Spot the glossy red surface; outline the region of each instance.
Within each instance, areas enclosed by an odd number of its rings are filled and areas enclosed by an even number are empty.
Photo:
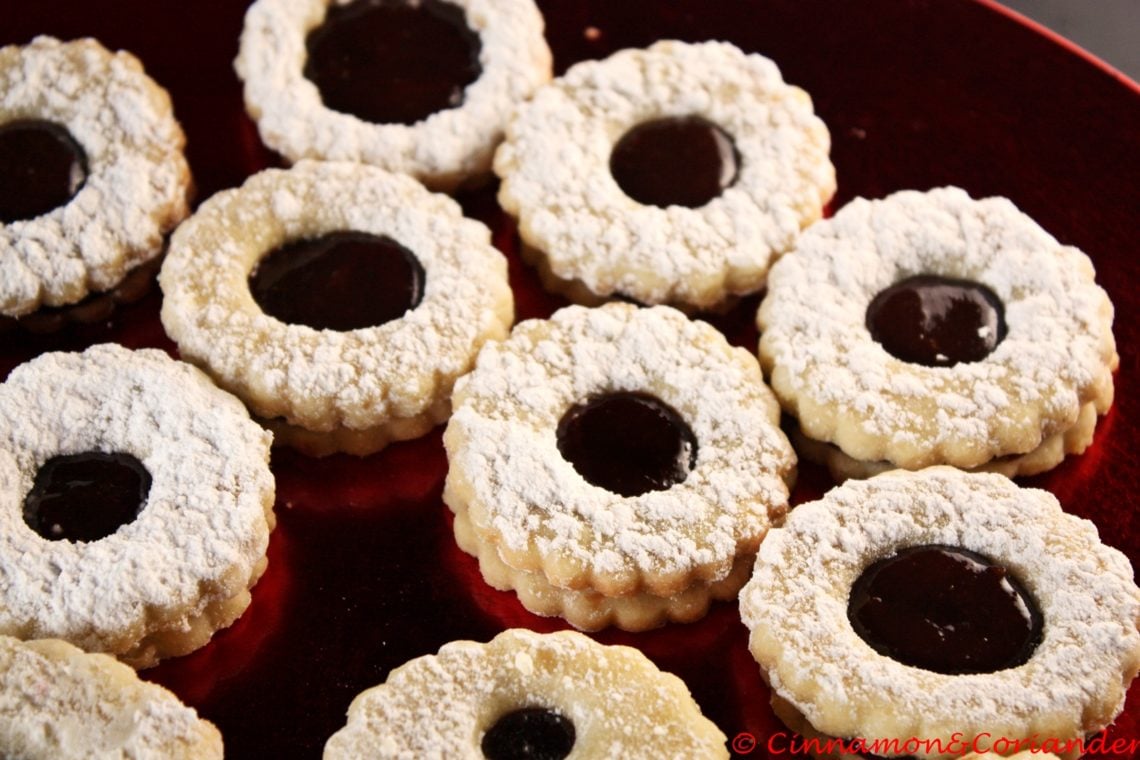
[[[1089,252],[1116,306],[1116,332],[1121,354],[1116,403],[1089,452],[1026,484],[1052,489],[1068,510],[1094,520],[1106,541],[1140,561],[1140,529],[1133,506],[1140,484],[1138,416],[1140,409],[1136,225],[1140,199],[1140,95],[1136,86],[981,0],[620,0],[540,0],[559,72],[575,61],[662,38],[727,39],[776,59],[788,80],[807,89],[831,131],[839,184],[835,207],[858,195],[879,197],[897,189],[956,184],[976,195],[1005,194],[1061,240]],[[440,494],[446,463],[438,432],[367,458],[311,459],[275,449],[279,524],[270,545],[270,565],[245,616],[198,653],[165,663],[143,675],[169,686],[222,729],[229,757],[318,757],[325,738],[343,724],[344,711],[357,691],[380,682],[391,668],[458,637],[486,640],[507,625],[553,631],[563,624],[526,614],[513,597],[483,585],[474,561],[456,549]],[[170,90],[189,139],[188,154],[201,199],[274,162],[245,116],[233,67],[245,0],[198,0],[178,3],[135,0],[0,0],[0,42],[25,42],[40,32],[67,38],[89,35],[138,54],[152,75]],[[786,747],[733,604],[720,604],[700,623],[637,634],[604,631],[597,639],[640,647],[661,666],[685,678],[702,707],[730,738],[749,731],[758,743],[748,757],[778,757]],[[46,350],[78,348],[102,340],[172,349],[157,320],[158,293],[101,324],[50,337],[0,335],[0,377],[17,363]],[[469,213],[491,224],[497,245],[509,255],[519,317],[545,316],[563,302],[542,292],[533,273],[517,262],[515,232],[488,190],[462,198]],[[753,298],[715,323],[742,345],[754,347]],[[1140,699],[1135,688],[1125,711],[1108,736],[1140,738]],[[806,467],[795,498],[812,498],[828,486],[826,475]]]

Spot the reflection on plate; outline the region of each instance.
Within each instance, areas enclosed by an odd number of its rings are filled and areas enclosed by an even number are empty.
[[[1138,449],[1137,324],[1135,210],[1140,207],[1140,90],[981,0],[835,2],[830,0],[540,0],[559,72],[575,61],[664,38],[724,39],[777,60],[787,81],[807,89],[831,131],[839,185],[835,208],[856,196],[880,197],[898,189],[958,184],[975,196],[1006,195],[1064,243],[1078,245],[1092,257],[1117,309],[1115,329],[1122,357],[1115,404],[1088,453],[1024,484],[1049,488],[1068,510],[1096,521],[1105,540],[1140,561],[1140,529],[1130,505],[1140,472],[1130,453]],[[270,548],[270,565],[245,616],[203,649],[143,674],[172,688],[224,731],[228,757],[318,757],[325,738],[341,726],[351,697],[382,680],[392,667],[459,637],[487,640],[505,626],[553,630],[565,625],[528,614],[512,596],[483,585],[474,560],[456,549],[440,494],[446,463],[438,431],[368,458],[307,459],[287,450],[274,451],[279,523]],[[169,89],[189,139],[189,157],[202,198],[274,162],[245,115],[232,65],[245,4],[226,0],[162,4],[137,0],[0,0],[0,43],[25,42],[39,32],[67,38],[89,35],[138,54],[152,76]],[[780,756],[779,725],[768,706],[768,693],[745,646],[747,634],[732,604],[717,604],[703,622],[638,634],[604,631],[599,641],[637,645],[662,667],[685,678],[703,709],[730,738],[748,732],[758,743],[742,757]],[[31,355],[108,340],[173,349],[158,323],[156,293],[104,323],[57,336],[0,335],[0,376]],[[542,292],[533,273],[517,261],[515,232],[487,189],[460,197],[467,212],[492,226],[495,242],[509,257],[520,318],[547,315],[563,302]],[[753,297],[716,322],[734,341],[754,349]],[[1109,737],[1140,737],[1140,698],[1134,695]],[[795,500],[811,498],[829,486],[825,474],[806,467]]]

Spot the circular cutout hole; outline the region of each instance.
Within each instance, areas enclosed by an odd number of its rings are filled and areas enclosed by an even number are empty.
[[[705,205],[733,184],[737,178],[740,160],[731,137],[717,125],[700,116],[661,118],[645,122],[630,129],[618,142],[611,153],[610,170],[619,187],[632,199],[642,204],[663,207],[674,205],[695,208]]]
[[[564,716],[552,710],[532,707],[513,711],[501,717],[484,735],[481,745],[482,752],[488,760],[561,760],[569,755],[576,741],[576,732],[573,722]]]
[[[422,302],[425,277],[424,269],[412,252],[389,237],[357,232],[337,232],[314,238],[291,242],[266,254],[250,275],[250,293],[264,312],[288,324],[301,324],[320,330],[346,331],[377,326],[399,318]]]
[[[414,124],[439,111],[462,105],[465,89],[483,72],[479,60],[482,46],[478,34],[471,30],[462,7],[438,0],[357,0],[343,5],[331,4],[324,22],[310,33],[307,40],[308,57],[303,74],[317,86],[326,107],[374,123]]]
[[[84,150],[64,126],[42,120],[19,120],[0,125],[0,223],[9,224],[16,221],[32,219],[68,203],[82,187],[88,175],[87,160]]]
[[[948,367],[956,364],[980,361],[990,354],[1004,338],[1007,332],[1002,301],[988,288],[974,281],[930,275],[919,275],[905,279],[878,293],[867,308],[866,325],[871,334],[890,354],[903,361],[933,367]]]
[[[697,462],[697,441],[691,429],[674,409],[650,394],[627,392],[618,392],[598,395],[572,407],[561,419],[557,431],[558,448],[564,458],[590,483],[622,496],[634,496],[654,490],[664,490],[684,481]]]
[[[26,524],[45,539],[84,542],[96,541],[114,533],[121,527],[134,521],[145,505],[151,484],[151,475],[139,460],[132,455],[120,453],[86,452],[52,457],[37,470],[32,488],[25,498],[24,515]]]
[[[1041,640],[1043,621],[1038,605],[1022,584],[1005,569],[984,556],[961,548],[939,545],[909,547],[870,565],[854,583],[849,598],[848,617],[856,633],[876,651],[906,665],[945,674],[989,673],[1017,666],[1027,661]]]

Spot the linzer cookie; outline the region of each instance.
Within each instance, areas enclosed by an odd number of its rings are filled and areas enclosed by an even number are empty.
[[[939,466],[915,472],[899,470],[835,487],[821,500],[796,507],[781,530],[773,530],[761,546],[754,574],[740,594],[741,616],[751,631],[750,648],[772,690],[776,713],[797,731],[806,725],[826,737],[905,742],[905,748],[884,753],[925,758],[959,757],[977,741],[1002,739],[1072,758],[1081,753],[1065,745],[1102,730],[1121,712],[1127,687],[1140,667],[1140,593],[1125,555],[1100,543],[1094,524],[1065,513],[1049,492],[1020,488],[1004,476]]]
[[[468,180],[489,174],[493,151],[502,138],[503,125],[515,106],[551,77],[552,57],[543,35],[543,19],[531,0],[257,0],[247,12],[236,69],[245,84],[245,102],[266,144],[294,162],[304,158],[356,161],[415,176],[433,189],[449,190]]]
[[[61,638],[86,650],[113,654],[134,667],[149,667],[162,658],[184,654],[205,644],[216,630],[230,625],[250,604],[250,589],[265,570],[268,537],[273,525],[274,480],[268,466],[270,436],[254,423],[238,400],[215,387],[202,372],[153,349],[133,351],[107,343],[79,353],[48,353],[15,368],[0,388],[0,612],[0,633],[21,638]]]
[[[483,341],[505,336],[513,320],[513,297],[508,285],[505,259],[491,244],[488,228],[465,217],[451,198],[430,192],[412,178],[359,164],[303,161],[289,170],[267,170],[207,200],[174,235],[160,275],[163,324],[185,358],[202,366],[223,387],[240,396],[273,431],[277,440],[318,456],[340,451],[363,455],[381,449],[391,441],[419,437],[448,417],[454,379],[468,371]]]
[[[162,253],[165,234],[188,214],[189,170],[182,152],[186,138],[173,116],[170,98],[144,71],[139,61],[127,52],[112,53],[90,38],[65,43],[49,37],[38,37],[28,45],[0,47],[0,329],[19,323],[36,330],[58,328],[69,320],[91,321],[107,317],[116,302],[133,300],[145,293],[155,270],[149,263]]]
[[[537,267],[546,287],[591,306],[611,297],[696,310],[718,308],[730,297],[760,290],[771,261],[792,246],[802,227],[818,219],[835,189],[835,173],[828,157],[831,136],[803,90],[785,83],[773,61],[724,43],[689,44],[665,40],[645,49],[623,50],[604,60],[578,63],[520,107],[495,158],[495,171],[502,179],[498,202],[518,220],[524,256]]]
[[[1095,282],[1091,260],[1076,248],[1063,246],[1005,199],[972,200],[959,188],[943,188],[924,193],[905,190],[879,201],[857,200],[805,232],[793,252],[774,265],[758,315],[760,360],[783,407],[797,420],[804,456],[827,463],[836,477],[863,476],[894,467],[913,469],[935,464],[996,471],[1012,476],[1038,473],[1056,466],[1067,454],[1083,452],[1092,439],[1098,416],[1106,413],[1113,401],[1113,372],[1119,363],[1112,332],[1113,306]]]
[[[172,760],[221,760],[223,753],[222,737],[216,728],[162,687],[140,680],[132,669],[103,654],[88,654],[65,642],[51,639],[24,642],[0,635],[0,754],[25,760],[86,760],[90,758],[162,758]]]
[[[417,658],[391,671],[385,683],[359,694],[349,708],[347,725],[330,738],[323,753],[326,760],[345,760],[373,758],[473,758],[500,760],[523,757],[545,759],[619,757],[633,760],[667,758],[728,758],[724,735],[703,715],[681,680],[656,668],[639,650],[623,646],[603,646],[580,634],[568,631],[544,635],[512,628],[485,644],[461,640],[444,645],[436,655]]]
[[[711,600],[733,598],[747,577],[757,547],[770,526],[783,518],[796,459],[778,424],[778,404],[762,380],[756,360],[743,349],[732,348],[714,328],[667,307],[641,308],[616,302],[598,308],[566,307],[547,320],[530,320],[517,326],[508,340],[483,347],[474,370],[455,385],[454,414],[443,437],[450,464],[443,497],[455,515],[454,528],[459,547],[478,557],[484,578],[495,588],[515,590],[524,606],[536,614],[561,617],[586,630],[612,625],[639,631],[670,620],[691,621],[704,615]]]

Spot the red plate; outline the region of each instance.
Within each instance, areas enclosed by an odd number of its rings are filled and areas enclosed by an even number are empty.
[[[724,39],[777,60],[787,80],[808,90],[832,133],[839,186],[836,208],[855,196],[882,196],[898,189],[958,184],[975,196],[1006,195],[1058,238],[1089,252],[1117,308],[1115,328],[1122,358],[1116,405],[1100,426],[1091,451],[1026,484],[1049,488],[1070,511],[1094,520],[1105,539],[1138,561],[1140,532],[1132,505],[1140,469],[1129,453],[1138,449],[1137,410],[1137,211],[1140,207],[1140,89],[1121,76],[984,0],[736,0],[546,0],[541,3],[559,72],[574,62],[663,38]],[[168,686],[222,729],[229,757],[317,757],[356,693],[383,680],[390,668],[457,638],[488,639],[505,626],[524,626],[548,632],[565,626],[524,612],[513,596],[483,585],[474,561],[456,549],[440,494],[446,463],[438,431],[421,440],[396,446],[373,457],[311,460],[286,450],[275,450],[279,524],[270,544],[270,569],[255,589],[251,607],[237,623],[200,651],[143,674]],[[138,54],[152,76],[169,89],[189,137],[189,156],[201,199],[274,162],[245,115],[233,67],[245,3],[234,1],[158,2],[139,0],[0,0],[0,43],[22,43],[43,32],[67,39],[88,35]],[[733,604],[717,604],[703,622],[640,634],[602,632],[598,640],[639,646],[662,667],[685,678],[701,706],[729,737],[754,736],[750,757],[781,756],[787,748]],[[79,348],[99,340],[171,348],[157,320],[158,293],[101,325],[54,337],[0,336],[0,377],[17,363],[46,350]],[[487,190],[461,198],[469,213],[487,222],[510,261],[520,318],[547,315],[562,302],[541,292],[534,275],[515,260],[516,235]],[[754,348],[753,299],[718,324],[737,341]],[[1140,738],[1140,700],[1135,695],[1108,737]],[[826,476],[807,468],[795,498],[811,498],[827,486]]]

